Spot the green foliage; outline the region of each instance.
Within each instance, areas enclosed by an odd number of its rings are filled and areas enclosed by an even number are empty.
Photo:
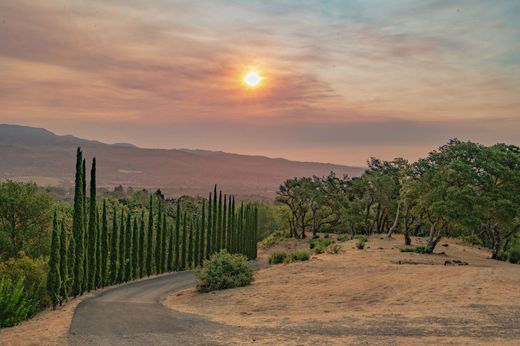
[[[368,236],[364,235],[355,235],[354,238],[355,239],[365,242],[365,243],[368,242]]]
[[[477,235],[473,234],[469,235],[463,235],[459,238],[466,243],[473,245],[482,246],[484,245],[482,239],[480,239]]]
[[[180,261],[179,270],[184,270],[186,269],[186,265],[187,245],[187,228],[186,213],[184,213],[183,218],[182,237],[181,252],[181,256]]]
[[[342,234],[337,236],[337,241],[341,242],[345,242],[350,240],[351,239],[350,235],[346,234]]]
[[[405,247],[400,249],[400,252],[411,252],[423,254],[428,254],[432,253],[431,249],[427,246],[417,246],[413,247]]]
[[[153,262],[153,228],[154,224],[153,223],[154,217],[153,202],[153,198],[151,194],[149,200],[148,220],[147,239],[146,262],[146,272],[147,276],[152,275],[153,271],[152,272],[153,265],[152,260]]]
[[[319,254],[324,253],[326,248],[334,242],[331,238],[316,238],[314,239],[310,239],[309,242],[309,247],[314,250],[316,254]]]
[[[511,245],[507,251],[506,256],[505,254],[504,258],[507,258],[510,263],[519,264],[520,262],[520,238],[516,238],[511,244]]]
[[[310,253],[307,251],[298,251],[294,252],[288,253],[286,257],[284,262],[287,263],[289,263],[299,261],[306,261],[310,259]]]
[[[0,328],[13,326],[29,317],[34,309],[35,302],[29,297],[26,295],[23,276],[14,283],[8,278],[4,278],[0,279]]]
[[[363,250],[365,246],[366,242],[363,240],[359,240],[356,245],[356,246],[359,250]]]
[[[284,263],[287,256],[287,253],[283,252],[275,252],[271,254],[269,258],[269,264],[277,264]]]
[[[272,253],[269,259],[269,264],[292,263],[292,262],[301,261],[306,261],[310,259],[310,253],[307,251],[295,251],[297,252],[292,252],[288,253],[284,252],[278,252]]]
[[[84,210],[84,199],[83,178],[84,174],[82,154],[80,148],[78,148],[76,158],[75,187],[73,213],[73,228],[72,232],[74,237],[75,251],[73,271],[74,275],[73,290],[73,295],[76,296],[83,292],[84,276],[85,241],[85,226],[84,219],[85,215]]]
[[[39,192],[35,183],[20,183],[8,180],[0,183],[0,260],[15,257],[22,251],[32,257],[36,257],[49,254],[49,250],[51,227],[52,210],[54,207],[54,201],[50,194],[46,192]]]
[[[249,285],[253,279],[253,269],[245,256],[238,254],[230,254],[224,250],[211,256],[210,260],[204,261],[204,267],[197,270],[197,290],[200,292],[209,292],[215,290],[225,289]]]
[[[49,268],[46,260],[42,259],[34,260],[26,256],[24,256],[17,258],[12,258],[0,264],[0,278],[8,280],[15,285],[21,280],[23,282],[24,290],[24,298],[30,305],[29,316],[33,315],[39,311],[47,307],[51,302],[50,297],[47,291],[47,275]]]
[[[269,248],[277,244],[281,241],[288,238],[288,233],[284,232],[285,231],[276,230],[263,239],[260,243],[264,248]]]
[[[57,304],[59,304],[62,299],[61,296],[61,285],[62,285],[60,273],[60,241],[59,237],[57,216],[55,211],[53,219],[53,229],[51,239],[51,252],[49,260],[49,269],[47,279],[47,290],[50,297],[53,308],[55,308]]]
[[[119,235],[119,230],[117,222],[117,215],[116,208],[114,205],[113,210],[112,226],[111,235],[111,239],[110,262],[110,283],[114,285],[117,281],[117,277],[119,258],[119,246],[118,241]]]
[[[61,223],[60,246],[60,275],[61,281],[60,294],[62,301],[60,302],[66,301],[69,295],[70,289],[71,279],[69,276],[69,266],[67,252],[67,235],[65,229],[65,224],[63,219]]]
[[[87,287],[88,291],[95,289],[96,270],[97,268],[96,260],[97,242],[98,242],[97,237],[98,224],[96,200],[96,159],[93,158],[91,170],[90,181],[89,215],[88,220],[88,246],[87,250],[88,266]]]

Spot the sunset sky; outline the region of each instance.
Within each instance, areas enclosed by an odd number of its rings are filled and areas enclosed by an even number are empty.
[[[363,165],[370,155],[388,159],[399,156],[415,159],[454,136],[490,144],[498,141],[520,145],[520,1],[386,1],[223,1],[172,1],[160,0],[138,1],[42,1],[0,0],[0,123],[21,124],[46,128],[54,132],[109,142],[129,142],[143,147],[174,148],[198,148],[293,159]],[[257,87],[249,87],[241,80],[248,70],[257,71],[263,79]]]

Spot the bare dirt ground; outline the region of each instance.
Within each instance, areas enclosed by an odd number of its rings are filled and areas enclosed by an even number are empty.
[[[436,250],[445,254],[430,254],[401,253],[398,249],[404,245],[402,237],[397,234],[393,240],[381,239],[379,235],[371,237],[364,250],[355,249],[356,240],[341,244],[343,253],[319,255],[306,262],[276,265],[262,269],[255,274],[255,281],[251,286],[205,294],[200,294],[190,289],[170,295],[163,303],[173,309],[203,316],[230,328],[222,328],[222,332],[214,335],[214,342],[228,344],[328,344],[332,345],[357,344],[383,345],[432,344],[498,344],[520,344],[520,266],[488,259],[489,255],[487,251],[467,246],[456,240],[442,240]],[[261,266],[265,267],[268,254],[279,250],[308,249],[307,241],[289,240],[260,253]],[[455,259],[470,263],[464,266],[444,266],[445,261]],[[422,244],[424,240],[414,238],[414,244]]]

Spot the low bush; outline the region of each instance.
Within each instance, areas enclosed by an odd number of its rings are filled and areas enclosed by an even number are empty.
[[[227,251],[223,250],[220,252],[212,255],[210,259],[204,261],[204,266],[197,270],[197,290],[200,292],[209,292],[215,290],[225,289],[249,285],[253,279],[253,270],[248,260],[245,256],[238,254],[229,254]]]
[[[309,247],[314,250],[316,254],[319,254],[324,253],[326,248],[333,243],[332,239],[328,238],[321,238],[323,239],[315,238],[317,239],[313,239],[309,240]]]
[[[341,246],[337,244],[331,244],[327,249],[327,253],[332,254],[337,254],[341,252]]]
[[[411,252],[423,254],[430,254],[431,252],[431,251],[428,247],[424,246],[417,246],[415,247],[405,247],[400,249],[401,252]]]
[[[356,235],[355,234],[354,239],[356,239],[365,243],[368,242],[368,236],[366,235]]]
[[[337,240],[340,242],[345,242],[351,239],[350,235],[346,234],[342,234],[337,236]]]
[[[274,252],[276,253],[272,253],[269,259],[269,264],[279,264],[285,262],[287,255],[287,253],[283,252]]]
[[[511,247],[509,250],[508,259],[510,263],[519,264],[520,262],[520,241],[517,240]]]
[[[299,261],[306,261],[310,259],[310,253],[307,251],[297,251],[295,252],[289,253],[287,254],[285,259],[285,263],[289,263]]]
[[[31,298],[27,296],[24,286],[24,278],[20,278],[14,283],[8,278],[5,277],[0,280],[0,328],[13,326],[24,320],[30,316],[34,308],[34,302]]]
[[[365,241],[363,240],[359,240],[356,245],[359,250],[363,250],[365,246]]]
[[[28,317],[32,316],[41,310],[50,305],[50,298],[47,291],[46,285],[48,266],[46,260],[42,258],[34,260],[22,254],[19,258],[11,258],[0,264],[0,278],[9,280],[14,285],[18,284],[21,280],[24,290],[25,301],[29,302],[29,310]]]
[[[261,241],[260,244],[265,248],[269,248],[277,244],[284,239],[287,238],[287,234],[283,232],[279,231],[275,231]]]

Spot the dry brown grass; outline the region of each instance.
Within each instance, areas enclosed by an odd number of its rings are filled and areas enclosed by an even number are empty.
[[[198,314],[225,325],[244,328],[244,333],[235,335],[223,335],[221,340],[238,344],[252,342],[258,343],[309,344],[423,344],[427,343],[444,344],[516,344],[520,337],[520,266],[488,259],[489,253],[454,240],[442,240],[436,252],[444,251],[447,255],[403,253],[398,250],[404,242],[401,237],[389,240],[375,236],[370,238],[364,250],[355,249],[355,241],[340,243],[344,252],[336,255],[329,254],[319,255],[309,261],[269,267],[256,272],[254,283],[250,286],[208,294],[198,294],[193,289],[172,295],[164,303],[173,309]],[[307,242],[290,240],[263,252],[259,262],[264,263],[269,253],[283,249],[307,248]],[[468,262],[469,266],[443,266],[446,259],[458,259]],[[427,264],[397,264],[401,260]],[[414,243],[421,243],[422,239],[415,239]]]

